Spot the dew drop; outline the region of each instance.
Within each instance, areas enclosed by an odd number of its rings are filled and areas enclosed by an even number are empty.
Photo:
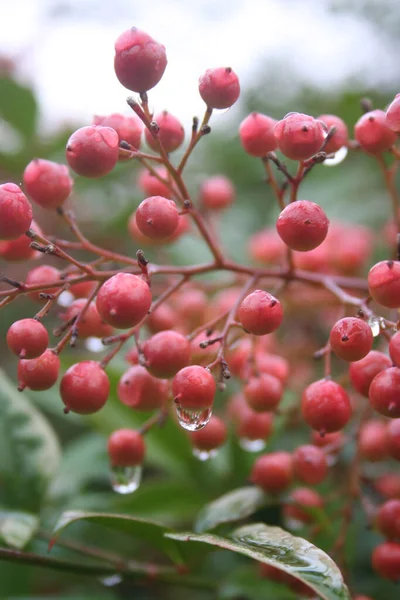
[[[112,587],[117,585],[121,583],[123,580],[122,576],[116,573],[116,574],[104,577],[99,579],[102,584],[107,587]]]
[[[338,150],[334,155],[332,158],[326,158],[324,162],[322,164],[329,167],[335,166],[341,163],[346,157],[348,153],[348,147],[344,146]]]
[[[373,336],[373,337],[377,337],[379,335],[383,320],[381,317],[371,316],[368,320],[368,325],[370,326]]]
[[[261,439],[251,440],[253,439],[244,438],[240,438],[239,440],[239,444],[242,449],[248,452],[257,452],[262,450],[265,448],[266,444],[265,440]]]
[[[201,450],[197,448],[193,448],[192,452],[195,457],[199,460],[203,462],[204,462],[210,459],[215,458],[218,453],[216,449],[214,449],[209,451]]]
[[[60,295],[57,300],[57,304],[62,307],[68,307],[71,305],[75,298],[73,294],[67,290],[64,290]]]
[[[110,475],[112,489],[119,494],[130,494],[137,490],[140,484],[142,475],[142,467],[140,464],[135,466],[120,466],[112,467]]]
[[[301,521],[294,518],[286,518],[285,521],[285,526],[289,529],[295,531],[301,529],[304,525]]]
[[[196,431],[202,429],[209,421],[212,415],[212,408],[201,409],[203,410],[187,409],[183,408],[179,403],[175,403],[176,412],[180,425],[185,429],[191,431]]]

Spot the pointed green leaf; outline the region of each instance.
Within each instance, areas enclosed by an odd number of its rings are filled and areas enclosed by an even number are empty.
[[[31,539],[37,530],[39,522],[38,518],[34,515],[22,512],[18,512],[0,511],[0,541],[6,545],[19,549],[22,549]]]

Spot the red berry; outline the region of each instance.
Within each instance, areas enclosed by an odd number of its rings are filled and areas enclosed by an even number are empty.
[[[159,332],[144,343],[143,348],[143,353],[146,360],[146,366],[151,374],[156,377],[165,378],[173,377],[179,370],[189,365],[191,356],[191,348],[189,340],[181,334],[172,330]]]
[[[180,317],[182,319],[189,330],[199,326],[204,322],[207,308],[209,304],[206,295],[202,290],[194,288],[188,288],[183,290],[180,294],[174,297],[174,306]]]
[[[183,126],[177,118],[166,111],[163,111],[162,113],[154,117],[154,121],[158,124],[159,129],[157,137],[161,143],[164,149],[168,153],[172,152],[180,147],[184,140],[185,134]],[[149,147],[156,151],[158,150],[158,145],[155,139],[147,127],[145,130],[145,138]]]
[[[284,155],[293,160],[306,160],[318,152],[322,145],[327,133],[324,124],[311,116],[300,113],[290,113],[275,125],[274,133],[279,148]]]
[[[239,128],[239,134],[242,145],[246,152],[251,155],[257,157],[265,156],[267,153],[275,150],[277,146],[277,142],[274,133],[274,128],[277,121],[270,117],[257,112],[253,112],[243,120]]]
[[[141,411],[147,411],[159,408],[167,401],[169,393],[169,385],[168,381],[154,377],[142,365],[134,365],[127,370],[122,376],[119,382],[117,391],[120,401],[131,408]]]
[[[235,407],[236,431],[239,438],[252,441],[257,440],[265,440],[272,434],[273,428],[273,414],[268,412],[258,413],[252,410],[242,398],[243,408],[242,406],[238,412]]]
[[[82,415],[93,414],[102,408],[108,399],[110,384],[108,377],[103,369],[98,362],[92,361],[82,361],[71,366],[66,372],[62,378],[60,384],[60,395],[66,409]]]
[[[140,172],[137,183],[138,187],[142,190],[147,197],[152,196],[161,196],[170,199],[172,196],[171,188],[173,188],[173,184],[170,186],[160,181],[154,174],[146,170]],[[168,172],[165,167],[159,167],[154,170],[163,180],[168,180]]]
[[[354,600],[374,600],[369,596],[362,595],[358,595],[354,597]]]
[[[285,504],[283,510],[284,516],[288,519],[293,519],[305,523],[313,522],[315,519],[311,512],[308,512],[307,509],[322,508],[324,503],[320,494],[313,490],[308,488],[303,487],[301,488],[297,488],[291,492],[288,497],[289,503]]]
[[[380,494],[386,498],[400,498],[400,476],[396,473],[390,473],[378,477],[375,481],[375,487]]]
[[[50,349],[46,349],[45,352],[38,357],[30,360],[21,359],[18,364],[18,375],[19,389],[23,389],[27,387],[32,390],[37,391],[47,390],[53,386],[57,380],[60,367],[60,360],[56,354]]]
[[[387,457],[388,453],[387,424],[383,422],[374,419],[366,422],[361,428],[359,434],[359,449],[362,457],[370,461],[380,461]]]
[[[93,291],[96,284],[91,281],[83,281],[69,286],[68,290],[74,297],[78,299],[83,298],[87,298],[91,293]],[[68,274],[68,279],[72,278],[73,279],[78,277],[78,273],[74,273],[69,275]]]
[[[135,27],[133,27],[120,35],[115,42],[115,52],[114,67],[116,75],[121,84],[128,89],[135,92],[140,93],[146,92],[155,86],[160,80],[166,68],[167,62],[165,47],[154,40],[151,36]]]
[[[385,123],[393,132],[400,133],[400,94],[397,94],[392,102],[386,110]]]
[[[181,369],[175,376],[172,382],[172,390],[174,401],[185,409],[193,409],[198,410],[212,407],[216,390],[216,383],[211,373],[201,366],[197,365],[192,365]]]
[[[93,125],[80,128],[72,134],[67,143],[66,150],[66,158],[71,168],[78,174],[90,178],[96,178],[105,176],[112,171],[118,161],[119,151],[119,142],[118,135],[114,130],[109,127],[95,126]]]
[[[351,363],[349,369],[350,380],[355,390],[364,396],[368,397],[370,385],[375,376],[382,371],[392,366],[390,358],[381,352],[372,350],[363,359]]]
[[[245,330],[255,335],[264,335],[275,331],[281,324],[283,317],[283,310],[280,302],[272,295],[262,290],[256,290],[246,297],[242,302],[239,308],[238,315],[239,319]]]
[[[381,261],[374,265],[370,270],[368,274],[368,282],[369,292],[374,301],[388,308],[396,308],[400,307],[400,261]]]
[[[95,302],[90,302],[84,314],[75,326],[78,335],[82,340],[92,336],[101,338],[112,335],[113,331],[112,327],[104,322],[99,315]],[[71,321],[74,317],[78,317],[82,310],[87,304],[87,299],[82,298],[74,301],[68,308],[65,314],[64,320],[67,322]]]
[[[344,444],[343,443],[344,439],[343,432],[339,431],[330,433],[323,433],[323,435],[317,431],[312,431],[311,436],[312,444],[318,447],[325,447],[333,445],[337,446],[340,450],[340,446]]]
[[[118,113],[114,113],[105,117],[95,116],[93,119],[93,124],[113,129],[118,135],[119,142],[124,141],[126,142],[135,149],[140,149],[141,139],[144,126],[140,118],[135,115],[127,116]]]
[[[283,209],[278,218],[276,224],[277,230],[279,235],[286,245],[293,250],[302,251],[302,252],[313,250],[321,244],[327,236],[329,224],[329,220],[321,207],[315,203],[305,200],[299,200],[290,204]]]
[[[340,385],[333,381],[328,379],[321,379],[310,384],[303,392],[301,409],[304,418],[308,425],[314,429],[321,432],[334,432],[343,428],[347,423],[351,416],[351,406],[349,398],[345,390]]]
[[[235,190],[230,180],[226,177],[222,175],[218,175],[208,179],[202,183],[200,190],[200,201],[205,208],[212,210],[220,210],[229,207],[233,202],[235,198]]]
[[[200,95],[209,108],[225,109],[231,107],[237,100],[240,94],[240,84],[237,76],[230,67],[222,68],[209,69],[199,78],[199,89]]]
[[[255,462],[252,469],[250,479],[253,483],[261,487],[266,493],[278,493],[283,491],[289,486],[293,479],[292,458],[288,452],[273,452],[275,453],[265,454],[259,457]]]
[[[189,436],[194,447],[203,451],[210,451],[220,447],[225,443],[227,436],[227,429],[223,421],[218,416],[212,416],[210,420],[205,427],[197,431],[190,432]]]
[[[29,271],[26,278],[25,284],[32,286],[43,286],[42,290],[35,292],[31,292],[28,294],[31,299],[37,302],[43,302],[46,300],[40,298],[40,293],[49,294],[54,293],[61,285],[57,285],[54,287],[45,287],[54,282],[60,281],[60,273],[58,269],[49,265],[41,265]]]
[[[328,469],[327,459],[325,453],[317,447],[313,445],[304,445],[298,447],[294,452],[292,456],[294,473],[296,478],[309,485],[316,485],[325,479]]]
[[[370,402],[377,412],[387,417],[394,418],[400,417],[400,368],[396,367],[390,367],[376,375],[371,384],[369,390],[369,398]]]
[[[256,412],[263,412],[273,410],[277,407],[282,397],[283,392],[283,388],[280,380],[272,375],[262,373],[257,377],[251,377],[247,384],[244,387],[243,392],[249,406]]]
[[[360,117],[354,127],[354,135],[356,140],[365,151],[374,154],[379,154],[390,149],[395,142],[397,138],[396,134],[388,126],[386,122],[386,116],[383,110],[378,109],[366,113]]]
[[[275,264],[281,262],[286,254],[287,248],[277,233],[276,228],[270,228],[257,232],[250,237],[248,251],[251,258],[261,263],[270,264]]]
[[[108,452],[112,466],[119,467],[126,467],[139,465],[143,462],[145,451],[145,443],[143,437],[138,431],[130,429],[120,429],[113,432],[108,439]]]
[[[133,327],[139,323],[147,314],[151,304],[152,298],[149,286],[145,281],[138,276],[131,274],[122,272],[113,276],[105,282],[97,294],[96,305],[101,318],[107,323],[117,328],[123,329]]]
[[[24,234],[14,240],[6,241],[0,241],[0,257],[9,262],[19,262],[38,258],[42,256],[42,254],[30,246],[32,239]],[[33,219],[30,228],[36,233],[43,236],[43,233],[41,229]]]
[[[179,320],[176,312],[171,306],[164,302],[164,303],[160,305],[153,311],[149,314],[146,320],[146,325],[152,334],[171,329],[177,326]]]
[[[324,151],[329,154],[330,153],[334,153],[344,146],[347,146],[348,142],[348,130],[346,125],[343,120],[339,116],[329,114],[319,115],[318,120],[324,122],[328,130],[335,126],[336,130],[324,148]]]
[[[39,321],[30,318],[26,318],[13,323],[9,329],[6,337],[8,346],[12,352],[21,358],[28,359],[36,358],[43,354],[47,348],[49,339],[47,330]]]
[[[389,345],[389,353],[391,358],[393,362],[396,366],[400,366],[400,332],[397,332],[391,339]]]
[[[332,328],[330,334],[330,346],[334,353],[340,358],[347,361],[358,361],[365,357],[371,351],[373,343],[373,335],[370,327],[366,322],[361,319],[352,317],[345,317],[336,322]]]
[[[393,542],[384,542],[375,548],[372,555],[372,563],[374,570],[382,577],[394,581],[400,580],[400,544]]]
[[[137,225],[141,233],[151,239],[158,240],[165,240],[171,237],[177,229],[179,221],[179,213],[175,202],[161,196],[152,196],[142,201],[136,210],[135,216]]]
[[[34,202],[43,208],[48,209],[54,209],[62,205],[71,194],[73,183],[66,166],[58,163],[42,159],[34,159],[26,166],[23,176],[24,187],[27,193]]]
[[[387,429],[387,442],[389,455],[395,459],[400,461],[400,419],[394,419],[388,424]]]
[[[382,534],[391,540],[400,538],[400,499],[393,499],[387,501],[382,505],[380,507],[377,514],[377,527]]]
[[[13,183],[0,184],[0,239],[5,240],[15,240],[24,234],[30,227],[32,220],[32,208],[29,201],[19,187]]]
[[[283,385],[286,383],[289,376],[289,366],[288,361],[284,358],[278,355],[258,351],[255,356],[255,360],[257,369],[262,373],[267,373],[277,378],[281,381]]]

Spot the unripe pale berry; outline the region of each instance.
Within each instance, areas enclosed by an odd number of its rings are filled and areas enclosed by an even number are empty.
[[[359,439],[358,441],[360,454],[365,459],[373,462],[382,460],[388,456],[388,441],[387,424],[381,421],[375,419],[371,419],[362,425],[359,432]]]
[[[370,402],[376,411],[387,417],[394,418],[400,418],[400,368],[396,367],[391,367],[377,374],[371,383],[369,390],[369,398]]]
[[[227,436],[227,429],[225,423],[218,417],[213,415],[205,427],[197,431],[190,432],[189,436],[193,446],[198,449],[207,452],[218,448],[225,443]]]
[[[62,377],[60,384],[60,392],[61,398],[67,410],[83,415],[95,413],[103,407],[108,398],[110,387],[110,383],[107,375],[98,362],[92,361],[82,361],[71,366]]]
[[[252,156],[259,157],[265,156],[267,153],[275,150],[277,146],[277,142],[274,133],[274,128],[277,121],[274,119],[261,113],[253,112],[241,122],[239,129],[239,134],[240,140],[245,151]]]
[[[77,331],[78,336],[82,339],[90,337],[98,337],[100,338],[112,335],[113,331],[112,327],[103,321],[102,320],[98,312],[95,302],[90,302],[83,316],[82,316],[74,327]],[[82,310],[87,304],[85,297],[74,301],[67,309],[64,319],[67,322],[71,321],[74,317],[78,317]]]
[[[303,416],[308,425],[314,429],[323,432],[333,432],[338,431],[344,427],[350,419],[352,410],[349,398],[344,388],[332,380],[326,379],[321,379],[310,384],[303,392],[301,408]]]
[[[334,153],[344,146],[347,146],[348,142],[348,130],[346,125],[343,120],[339,117],[335,115],[328,114],[324,114],[317,117],[318,120],[324,122],[328,130],[335,126],[336,130],[325,146],[324,151],[329,154],[330,153]]]
[[[128,369],[122,376],[119,382],[117,390],[118,396],[122,403],[136,410],[143,411],[153,410],[161,407],[167,401],[169,393],[169,384],[167,380],[155,378],[142,366],[136,364]]]
[[[137,181],[137,185],[144,193],[146,197],[155,196],[161,196],[170,199],[172,196],[171,188],[174,188],[172,183],[170,187],[158,179],[154,174],[146,170],[141,171]],[[168,180],[168,172],[165,167],[159,167],[154,170],[163,180]]]
[[[400,262],[388,260],[376,263],[370,270],[368,274],[368,282],[369,292],[374,301],[388,308],[396,308],[400,307]]]
[[[230,67],[222,68],[209,69],[199,78],[199,89],[200,95],[209,108],[223,109],[231,107],[237,100],[240,94],[240,84],[237,76]]]
[[[106,281],[98,292],[96,303],[97,309],[102,319],[107,323],[115,327],[124,329],[132,327],[138,324],[146,315],[150,307],[152,298],[149,286],[145,281],[138,276],[127,273],[118,273]]]
[[[365,357],[372,349],[373,341],[373,336],[370,325],[361,319],[353,317],[346,317],[336,322],[331,330],[329,339],[331,348],[336,355],[346,361],[358,361]]]
[[[287,246],[293,250],[301,251],[303,252],[312,250],[317,247],[323,242],[327,235],[329,226],[329,221],[323,209],[318,205],[312,202],[305,200],[299,200],[289,204],[284,208],[277,219],[276,226],[278,233]]]
[[[294,473],[296,478],[309,485],[314,485],[318,484],[325,479],[328,471],[327,459],[325,453],[319,448],[313,445],[304,445],[297,447],[292,456]]]
[[[379,508],[376,519],[378,529],[383,535],[389,539],[400,539],[400,499],[393,499],[387,501]]]
[[[300,487],[302,488],[297,488],[290,493],[288,497],[289,503],[284,505],[283,514],[288,519],[293,519],[305,523],[311,523],[316,519],[311,513],[307,511],[307,508],[322,508],[324,503],[320,494],[310,488]]]
[[[263,412],[273,410],[277,407],[282,397],[283,392],[283,388],[280,380],[272,375],[262,373],[257,377],[251,377],[243,389],[243,393],[250,408],[257,412]]]
[[[105,176],[112,171],[118,161],[119,151],[119,142],[118,135],[115,131],[109,127],[95,126],[93,125],[80,128],[72,134],[67,143],[66,150],[66,158],[71,168],[78,174],[90,178],[97,178]]]
[[[229,207],[233,202],[235,198],[235,188],[229,179],[222,175],[217,175],[210,178],[203,182],[200,188],[200,201],[205,208],[212,210],[220,210]]]
[[[400,461],[400,419],[394,419],[388,424],[387,429],[387,441],[388,451],[389,455],[395,459]]]
[[[389,353],[391,358],[393,362],[396,366],[400,366],[400,332],[396,332],[391,339],[389,345]]]
[[[24,234],[30,227],[32,220],[32,208],[29,201],[18,185],[11,183],[0,184],[0,240],[15,240]]]
[[[172,390],[174,401],[185,409],[191,409],[198,410],[212,407],[216,390],[216,383],[211,373],[201,366],[197,365],[192,365],[181,369],[175,376],[172,382]]]
[[[159,128],[157,136],[163,147],[167,153],[173,152],[181,146],[184,140],[185,134],[184,129],[181,123],[177,118],[166,111],[164,111],[153,118]],[[156,151],[158,150],[158,145],[155,139],[147,127],[145,130],[145,138],[149,147]]]
[[[23,389],[27,387],[32,390],[37,391],[47,390],[53,386],[57,380],[60,367],[60,360],[56,354],[50,349],[46,349],[45,352],[38,357],[30,360],[21,359],[18,364],[18,374],[19,390]]]
[[[41,285],[45,286],[60,279],[60,271],[56,268],[49,265],[41,265],[29,271],[26,278],[25,284],[34,286]],[[30,292],[28,295],[31,299],[37,302],[45,302],[45,299],[40,298],[40,293],[51,294],[58,290],[59,285],[55,287],[47,287],[37,292]]]
[[[247,296],[242,302],[239,308],[238,315],[239,319],[245,330],[255,335],[263,335],[275,331],[281,324],[283,317],[283,310],[280,302],[272,295],[262,290],[256,290]]]
[[[177,229],[179,221],[179,212],[174,201],[160,196],[153,196],[142,201],[136,211],[135,216],[137,225],[141,233],[151,239],[162,241],[171,237]]]
[[[13,323],[9,329],[6,338],[8,346],[12,352],[21,358],[28,359],[36,358],[43,354],[47,348],[49,339],[47,330],[42,323],[34,319],[26,318]]]
[[[399,133],[400,131],[400,94],[397,94],[392,102],[389,106],[386,111],[385,122],[388,127],[394,132]]]
[[[30,198],[37,204],[43,208],[48,209],[54,209],[59,207],[64,203],[71,193],[73,185],[73,182],[69,174],[67,166],[55,162],[42,159],[34,159],[26,166],[23,176],[23,180],[25,189]]]
[[[372,565],[376,572],[382,577],[389,580],[394,581],[400,580],[400,543],[390,542],[385,542],[375,547],[372,556]]]
[[[364,358],[356,362],[352,362],[349,368],[349,372],[350,380],[355,390],[364,396],[368,397],[370,385],[375,376],[382,371],[392,366],[392,362],[388,356],[379,351],[371,350]]]
[[[9,262],[20,262],[40,258],[42,254],[30,246],[32,239],[24,234],[13,240],[5,241],[0,241],[0,257]],[[43,236],[42,230],[34,220],[32,220],[30,228],[36,233]]]
[[[160,80],[166,68],[167,62],[165,47],[154,40],[151,36],[135,27],[133,27],[120,35],[115,42],[115,50],[114,67],[116,75],[121,84],[128,89],[135,92],[140,93],[146,92],[155,86]]]
[[[191,356],[191,346],[189,340],[181,334],[172,330],[159,332],[144,343],[143,348],[143,352],[146,362],[146,366],[150,373],[156,377],[167,378],[172,377],[181,369],[189,365]]]
[[[138,431],[130,429],[120,429],[113,432],[108,439],[108,452],[110,460],[112,466],[117,467],[126,467],[140,465],[143,461],[145,453],[145,443],[143,437]]]
[[[140,148],[142,132],[144,127],[140,118],[135,115],[127,116],[118,113],[114,113],[106,117],[98,116],[93,117],[93,124],[111,128],[118,134],[119,143],[123,141],[127,142],[132,148],[136,149]]]
[[[286,489],[292,481],[293,477],[293,472],[292,459],[291,455],[287,452],[280,451],[260,456],[255,462],[251,471],[250,480],[255,484],[262,488],[266,493],[279,493]]]
[[[383,110],[376,109],[361,116],[354,127],[354,135],[356,140],[365,151],[372,154],[379,154],[390,149],[395,142],[397,138],[396,134],[388,126],[386,122],[386,116]]]
[[[275,125],[274,133],[279,148],[284,155],[293,160],[306,160],[318,152],[322,145],[327,133],[324,124],[311,116],[300,113],[290,113]]]

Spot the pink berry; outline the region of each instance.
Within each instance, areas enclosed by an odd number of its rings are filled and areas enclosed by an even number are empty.
[[[154,377],[142,365],[134,365],[127,370],[122,376],[119,382],[117,390],[118,396],[122,403],[136,410],[143,411],[153,410],[161,407],[167,401],[169,393],[169,385],[168,381]]]
[[[118,161],[119,151],[119,142],[118,135],[114,130],[109,127],[95,126],[93,125],[80,128],[72,134],[67,143],[66,150],[66,158],[71,168],[78,174],[90,178],[97,178],[105,176],[112,171]]]
[[[43,354],[47,348],[49,339],[47,330],[39,321],[30,318],[26,318],[13,323],[9,329],[6,338],[8,346],[12,352],[21,358],[28,359],[36,358]]]
[[[60,360],[56,354],[50,349],[46,349],[39,357],[29,360],[25,359],[21,359],[18,364],[18,375],[19,389],[23,389],[26,387],[34,391],[42,391],[51,388],[57,380],[60,367]]]
[[[231,107],[237,100],[240,94],[240,84],[237,76],[230,67],[222,68],[209,69],[199,78],[199,93],[209,109],[223,109]]]
[[[149,238],[161,241],[170,238],[177,229],[179,221],[179,212],[174,201],[160,196],[153,196],[142,201],[136,211],[136,223],[141,233]]]
[[[251,473],[250,480],[255,484],[259,486],[267,493],[279,493],[285,490],[291,484],[293,477],[293,468],[291,455],[287,452],[280,451],[260,456],[254,464]]]
[[[213,177],[212,177],[203,182],[200,189],[200,200],[203,206],[212,210],[220,210],[229,207],[233,202],[235,198],[235,189],[230,180],[226,177],[222,175],[218,175]]]
[[[175,376],[172,382],[172,390],[174,401],[185,409],[193,409],[198,410],[212,407],[216,390],[216,383],[211,373],[201,366],[197,365],[192,365],[181,369]]]
[[[386,111],[386,115],[385,122],[388,127],[394,132],[399,133],[400,131],[400,94],[397,94],[392,102],[389,106]]]
[[[396,134],[388,126],[386,122],[386,117],[384,111],[377,109],[362,115],[355,125],[354,130],[355,139],[360,145],[362,149],[371,154],[379,154],[390,149],[395,142],[397,138]]]
[[[323,114],[318,117],[318,120],[324,122],[328,130],[335,126],[336,130],[326,145],[324,149],[325,153],[334,153],[344,146],[347,146],[348,142],[348,130],[346,125],[343,120],[339,117],[335,115],[327,114]]]
[[[281,382],[275,376],[264,373],[262,373],[257,377],[251,377],[243,389],[243,392],[247,402],[251,409],[257,412],[263,412],[273,410],[278,406],[283,394],[283,388]]]
[[[9,262],[20,262],[28,260],[36,259],[42,256],[42,254],[30,246],[32,239],[24,234],[14,240],[4,241],[0,241],[0,257]],[[41,229],[33,219],[30,228],[36,233],[43,236],[43,233]]]
[[[171,187],[174,185],[169,186],[161,181],[151,172],[146,170],[140,172],[137,184],[147,197],[152,196],[161,196],[170,199],[172,195]],[[154,170],[163,180],[168,180],[168,173],[165,167],[159,167]]]
[[[96,116],[93,119],[93,125],[111,128],[118,134],[119,143],[123,141],[127,142],[134,149],[139,149],[141,144],[141,139],[144,127],[140,118],[135,115],[127,116],[118,113],[114,113],[106,117]]]
[[[370,270],[368,274],[368,282],[369,292],[374,301],[388,308],[396,308],[400,307],[400,262],[388,260],[376,263]]]
[[[340,358],[347,361],[358,361],[365,357],[372,349],[373,341],[373,336],[370,325],[361,319],[352,317],[346,317],[336,322],[332,328],[330,334],[330,346],[334,353]]]
[[[124,329],[133,327],[139,323],[147,314],[151,304],[152,298],[149,286],[145,281],[138,276],[131,274],[122,272],[113,276],[104,283],[97,295],[96,304],[98,312],[103,320],[114,327]]]
[[[307,511],[307,508],[311,509],[314,508],[322,508],[324,503],[320,494],[313,490],[308,488],[297,488],[290,493],[288,498],[289,502],[284,505],[283,512],[285,518],[289,520],[290,519],[304,523],[310,523],[316,519],[311,512]]]
[[[113,332],[113,328],[102,320],[98,312],[95,302],[90,302],[84,314],[74,326],[80,339],[85,339],[89,337],[98,337],[100,338],[110,336]],[[82,298],[76,300],[68,307],[64,317],[65,322],[69,322],[74,318],[78,317],[87,304],[87,299]]]
[[[183,126],[178,119],[166,111],[164,111],[153,118],[159,127],[158,138],[166,152],[169,153],[174,151],[180,147],[184,140],[185,134]],[[145,138],[149,147],[156,151],[158,150],[158,145],[155,139],[148,129],[146,127],[145,134]]]
[[[24,234],[30,227],[32,220],[32,208],[29,201],[19,187],[13,183],[0,184],[0,240],[15,240]]]
[[[321,207],[315,203],[305,200],[300,200],[291,203],[283,209],[278,218],[276,224],[277,230],[279,235],[286,245],[293,250],[305,252],[312,250],[319,246],[325,239],[327,235],[329,226],[329,220]]]
[[[295,160],[305,160],[317,153],[320,149],[326,136],[326,132],[325,125],[311,116],[300,113],[290,113],[276,124],[274,131],[278,146],[282,153],[289,158]]]
[[[31,299],[37,302],[44,302],[45,300],[40,298],[40,293],[49,294],[54,293],[61,285],[57,285],[53,287],[45,287],[54,282],[60,281],[60,271],[56,268],[49,265],[41,265],[29,271],[26,278],[25,284],[33,286],[43,286],[42,290],[35,292],[31,292],[28,294]]]
[[[261,263],[268,264],[273,264],[280,263],[286,255],[287,248],[280,237],[277,233],[276,228],[268,228],[252,235],[249,239],[248,251],[251,258]]]
[[[108,439],[108,452],[111,464],[115,467],[126,467],[140,465],[143,461],[145,453],[145,443],[141,434],[137,431],[130,429],[120,429],[113,432]]]
[[[376,461],[380,461],[387,457],[388,453],[387,435],[387,424],[381,421],[375,419],[371,419],[362,425],[359,432],[359,448],[361,456],[365,459],[373,462]]]
[[[376,375],[371,384],[369,390],[369,398],[370,402],[377,412],[391,418],[400,418],[400,368],[396,367],[390,367]]]
[[[26,166],[23,176],[24,187],[27,193],[34,202],[43,208],[48,209],[54,209],[59,207],[64,203],[71,193],[73,185],[73,181],[69,175],[68,168],[64,165],[54,162],[42,159],[34,159]]]
[[[208,452],[218,448],[225,443],[227,436],[227,428],[223,421],[218,416],[212,416],[210,420],[205,427],[197,431],[190,432],[189,436],[193,446],[199,450]]]
[[[283,310],[280,302],[272,295],[262,290],[256,290],[247,296],[240,305],[238,313],[239,319],[245,330],[255,335],[264,335],[275,331],[281,324],[283,317]]]
[[[67,410],[83,415],[95,413],[103,407],[108,398],[110,387],[110,383],[108,377],[98,362],[92,361],[82,361],[71,366],[66,372],[62,378],[60,384],[60,392],[61,398]]]
[[[308,425],[314,429],[321,432],[333,432],[338,431],[344,427],[350,419],[352,410],[349,398],[344,388],[332,380],[326,379],[321,379],[310,384],[303,392],[301,408],[303,416]]]
[[[240,140],[245,151],[252,156],[259,157],[265,156],[267,153],[275,150],[277,146],[277,142],[274,133],[274,129],[277,121],[270,117],[257,112],[253,112],[243,120],[239,128],[239,134]]]
[[[371,350],[363,359],[351,363],[349,370],[350,380],[355,390],[364,396],[368,398],[370,385],[375,376],[382,371],[392,366],[392,362],[388,356],[379,351]]]
[[[293,454],[293,467],[295,476],[303,482],[309,485],[315,485],[321,483],[326,477],[328,469],[327,461],[325,453],[319,448],[313,445],[304,445],[296,448]]]
[[[189,340],[181,334],[172,330],[167,331],[162,331],[153,336],[143,344],[143,353],[146,360],[146,366],[151,374],[156,377],[165,378],[173,377],[179,370],[189,365],[191,356],[191,348]]]

